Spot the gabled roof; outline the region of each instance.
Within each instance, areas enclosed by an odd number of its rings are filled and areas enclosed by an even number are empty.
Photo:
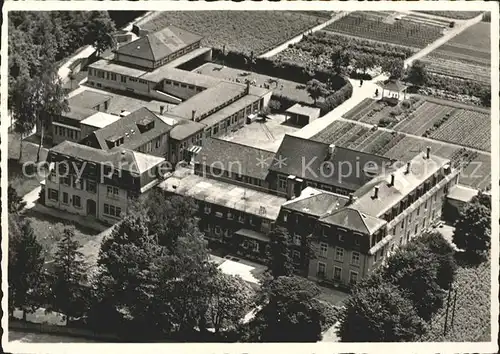
[[[374,216],[381,217],[384,213],[395,205],[442,168],[450,161],[432,154],[427,158],[425,152],[419,154],[410,161],[410,173],[406,173],[407,168],[406,164],[392,172],[387,173],[377,177],[355,192],[354,195],[357,199],[352,206],[360,211]],[[374,198],[374,187],[378,186],[378,193],[377,198]],[[394,174],[394,185],[391,185],[391,174]]]
[[[285,136],[275,156],[275,159],[269,170],[288,175],[293,175],[304,179],[338,187],[350,190],[356,190],[367,182],[373,178],[363,172],[369,167],[376,167],[375,169],[381,171],[391,165],[394,161],[388,158],[342,147],[336,146],[332,155],[329,154],[329,144],[290,135]],[[329,168],[333,166],[333,171]]]
[[[245,176],[264,180],[268,173],[268,167],[274,157],[274,152],[260,149],[245,145],[219,139],[209,138],[204,141],[202,148],[195,158],[195,164],[203,164],[206,166],[221,169]]]
[[[310,187],[306,187],[297,198],[288,201],[283,204],[282,208],[299,212],[317,217],[320,217],[326,214],[328,214],[346,205],[348,198],[340,195]]]
[[[357,232],[364,234],[372,234],[378,230],[384,225],[386,224],[386,221],[363,213],[357,210],[350,207],[340,209],[327,216],[321,218],[321,221],[325,223],[341,227]]]
[[[395,92],[400,92],[407,88],[408,87],[401,82],[402,81],[396,80],[387,80],[383,84],[379,85],[385,90],[387,90]]]
[[[124,143],[120,147],[133,150],[163,134],[169,132],[173,127],[167,124],[148,109],[143,107],[112,123],[101,129],[95,131],[89,136],[89,140],[95,148],[105,149],[105,150],[109,149],[106,140],[113,138],[124,138]],[[153,121],[155,126],[151,129],[142,133],[139,129],[138,124],[143,120]]]
[[[150,155],[144,154],[120,147],[109,150],[104,150],[98,149],[84,145],[69,141],[65,141],[49,150],[49,162],[50,160],[50,156],[55,153],[99,164],[112,164],[115,168],[131,172],[131,173],[140,174],[147,171],[153,167],[162,163],[166,159]]]
[[[203,37],[175,26],[168,26],[160,31],[146,35],[132,42],[121,47],[117,51],[118,54],[126,55],[140,58],[151,61],[157,61],[194,43],[202,39]]]

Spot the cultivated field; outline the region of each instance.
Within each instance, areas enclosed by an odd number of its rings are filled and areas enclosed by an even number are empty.
[[[447,18],[463,20],[464,19],[469,19],[473,18],[477,16],[482,13],[479,11],[414,11],[416,12],[425,13],[433,15]]]
[[[322,12],[265,11],[177,11],[175,12],[163,12],[145,24],[141,28],[154,31],[159,30],[169,25],[175,25],[204,36],[203,45],[211,47],[222,48],[224,44],[227,50],[249,53],[253,51],[256,56],[313,27],[328,20],[330,14]]]
[[[440,74],[459,77],[487,83],[490,82],[490,61],[491,56],[490,35],[490,23],[480,22],[470,27],[446,43],[435,50],[428,56],[423,59],[428,65],[430,71]]]
[[[396,159],[402,161],[407,161],[413,158],[417,154],[425,151],[427,147],[431,148],[432,153],[444,158],[448,158],[455,163],[464,163],[464,169],[460,178],[460,183],[471,186],[475,188],[485,188],[491,185],[491,160],[490,156],[486,154],[473,152],[464,148],[453,147],[441,142],[424,140],[393,131],[394,132],[386,132],[379,130],[375,131],[361,126],[357,124],[344,121],[335,121],[330,125],[311,139],[331,144],[330,143]]]
[[[466,342],[483,341],[490,341],[491,297],[491,287],[490,264],[491,261],[487,261],[477,267],[459,267],[454,285],[457,289],[456,301],[454,315],[453,326],[451,326],[452,308],[453,301],[450,305],[450,309],[448,317],[448,327],[446,335],[444,333],[444,326],[446,318],[446,302],[442,309],[434,317],[428,332],[421,340],[426,341]]]
[[[390,122],[382,125],[394,130],[406,133],[435,139],[485,151],[491,151],[491,130],[490,115],[487,110],[470,107],[463,105],[456,105],[452,103],[423,97],[412,97],[410,108],[395,108],[373,99],[366,99],[350,111],[345,114],[343,118],[381,126],[381,121]]]
[[[429,23],[417,22],[413,20],[404,18],[397,20],[392,16],[388,16],[384,14],[369,12],[356,12],[346,16],[326,27],[325,30],[339,33],[343,33],[364,38],[411,47],[422,48],[433,42],[442,36],[444,27]]]
[[[355,58],[361,55],[367,55],[371,56],[371,61],[375,63],[380,62],[389,58],[396,58],[405,59],[414,54],[414,50],[406,47],[383,43],[376,42],[364,39],[352,37],[327,31],[318,31],[303,37],[302,40],[276,55],[276,58],[286,61],[290,61],[303,64],[309,64],[320,67],[329,68],[332,64],[330,58],[332,49],[338,46],[340,46],[351,52]]]

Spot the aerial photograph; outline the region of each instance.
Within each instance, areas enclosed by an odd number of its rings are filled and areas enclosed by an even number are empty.
[[[498,237],[492,242],[492,155],[498,161],[491,125],[491,12],[487,11],[107,11],[8,11],[8,83],[8,106],[1,126],[8,125],[6,163],[8,224],[3,218],[3,236],[8,237],[8,265],[1,276],[8,278],[8,343],[70,343],[435,342],[497,342],[492,336],[492,246],[497,247]]]

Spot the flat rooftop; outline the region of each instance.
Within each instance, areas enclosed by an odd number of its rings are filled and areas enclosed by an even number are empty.
[[[68,104],[72,106],[77,106],[77,107],[93,109],[95,107],[111,99],[110,95],[90,90],[85,90],[73,96],[68,99]]]
[[[171,113],[182,118],[188,119],[192,119],[192,111],[195,110],[195,118],[199,117],[224,104],[244,92],[247,89],[245,85],[222,81],[214,87],[211,87],[183,102],[173,109]]]
[[[463,185],[457,184],[451,188],[447,196],[448,199],[456,200],[458,201],[465,202],[469,202],[473,197],[477,195],[479,191],[477,190]]]
[[[193,174],[183,177],[171,177],[160,183],[159,187],[166,191],[180,195],[188,196],[198,200],[207,202],[268,219],[273,220],[277,220],[281,206],[287,199],[280,197],[227,183],[216,180],[204,178]]]
[[[320,110],[321,109],[308,106],[302,105],[298,103],[291,107],[286,110],[286,112],[292,113],[305,116],[317,118],[320,114]]]
[[[212,87],[217,85],[221,80],[213,77],[179,69],[166,65],[165,65],[158,68],[151,72],[145,72],[138,77],[145,80],[157,83],[163,80],[169,80],[196,86],[206,88]]]
[[[122,118],[120,116],[116,115],[109,114],[104,112],[98,112],[93,115],[81,121],[81,124],[83,124],[98,128],[103,128],[112,123]]]
[[[212,126],[228,118],[232,115],[243,109],[249,105],[259,100],[261,98],[256,96],[248,95],[241,98],[220,110],[199,121],[207,126]]]
[[[102,59],[90,65],[87,67],[91,68],[107,71],[128,76],[136,78],[146,73],[146,71],[122,65],[112,61],[104,59]]]

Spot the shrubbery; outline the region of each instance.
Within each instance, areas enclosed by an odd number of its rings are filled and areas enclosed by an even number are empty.
[[[353,88],[350,82],[346,80],[346,85],[331,95],[325,98],[324,102],[318,102],[317,105],[321,110],[321,114],[324,114],[332,110],[344,102],[352,96]]]

